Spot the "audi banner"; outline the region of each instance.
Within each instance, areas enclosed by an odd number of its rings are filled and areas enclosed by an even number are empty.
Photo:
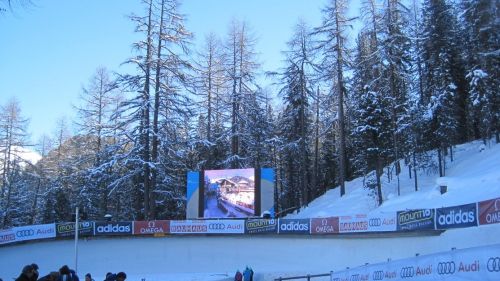
[[[477,226],[478,222],[477,217],[477,207],[476,203],[472,203],[474,204],[469,204],[458,206],[449,207],[436,209],[436,229],[461,228],[468,227]]]
[[[175,234],[244,234],[245,226],[244,220],[188,220],[184,221],[170,221],[170,233]]]
[[[396,231],[397,229],[397,215],[394,211],[394,213],[387,213],[369,214],[368,217],[368,231],[371,232],[375,232]]]
[[[109,235],[127,235],[132,234],[133,224],[132,222],[95,222],[94,235],[100,235],[98,236]]]
[[[156,220],[154,221],[134,221],[134,229],[133,234],[135,235],[166,234],[170,232],[170,221],[166,220]]]
[[[277,233],[278,224],[278,220],[276,219],[248,219],[245,223],[245,233],[250,234],[264,234]]]
[[[326,218],[315,218],[311,219],[311,234],[315,235],[320,234],[338,234],[339,232],[339,218],[337,217],[330,217]]]
[[[36,225],[17,227],[13,228],[15,235],[17,241],[22,241],[39,239],[52,238],[56,237],[55,224],[50,224]]]
[[[339,219],[339,232],[342,233],[346,233],[367,232],[368,230],[368,219],[367,215],[357,215],[353,216],[341,216]]]
[[[478,203],[479,209],[479,224],[482,225],[500,223],[500,198],[496,198],[496,199],[484,201]]]
[[[75,234],[75,223],[57,223],[56,226],[56,235],[57,237],[61,237],[74,236]],[[92,236],[94,232],[94,222],[79,222],[79,232],[78,230],[80,236]]]
[[[13,229],[6,229],[4,230],[0,230],[0,245],[3,244],[12,243],[16,241],[16,237],[15,233]]]
[[[434,225],[435,211],[434,209],[418,209],[420,210],[399,211],[397,214],[398,221],[397,222],[397,229],[398,231],[402,230],[406,231],[417,230],[421,230],[434,229]]]
[[[472,248],[460,250],[456,250],[401,260],[363,266],[360,267],[332,273],[330,279],[333,281],[351,281],[402,280],[430,281],[439,280],[458,280],[456,281],[476,280],[487,281],[500,280],[500,244],[495,245]]]
[[[279,219],[279,233],[282,234],[310,234],[310,219]]]

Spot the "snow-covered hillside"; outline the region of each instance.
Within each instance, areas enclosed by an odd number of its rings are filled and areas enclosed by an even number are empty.
[[[347,236],[294,235],[220,236],[181,236],[122,238],[94,238],[82,239],[79,244],[78,269],[80,277],[90,271],[96,280],[102,280],[106,272],[126,271],[128,275],[127,281],[231,281],[237,269],[243,270],[247,264],[256,272],[255,281],[272,280],[281,276],[326,273],[364,265],[406,258],[446,251],[455,248],[459,249],[500,244],[500,223],[476,227],[449,229],[442,233],[418,233]],[[447,176],[440,179],[434,174],[420,173],[419,178],[420,191],[414,192],[413,181],[403,172],[400,179],[402,195],[398,197],[395,182],[384,182],[384,204],[378,208],[369,192],[363,188],[362,178],[347,183],[347,195],[339,199],[338,188],[330,191],[296,214],[289,215],[288,218],[305,218],[360,214],[372,212],[387,212],[418,208],[435,208],[476,202],[500,197],[500,145],[483,146],[481,142],[473,142],[456,147],[454,154],[455,160],[448,165]],[[19,274],[23,265],[34,262],[40,265],[41,275],[57,269],[64,264],[75,267],[75,243],[70,240],[57,240],[13,245],[0,247],[0,277],[7,281]],[[444,194],[439,193],[438,184],[448,184],[448,192]],[[330,280],[326,277],[313,281]]]
[[[324,195],[310,203],[309,206],[297,213],[288,215],[287,218],[304,218],[362,214],[373,212],[385,212],[411,209],[444,207],[476,202],[500,197],[500,145],[493,142],[486,147],[481,141],[477,141],[457,146],[454,150],[454,161],[451,163],[448,155],[447,160],[448,165],[445,177],[440,178],[436,173],[428,173],[421,170],[418,175],[418,182],[419,190],[415,192],[413,178],[409,178],[408,171],[401,161],[402,171],[400,175],[400,184],[401,196],[397,196],[397,178],[392,174],[392,181],[388,182],[386,173],[382,178],[383,184],[382,188],[384,203],[377,208],[376,198],[370,195],[370,191],[363,188],[363,177],[346,183],[346,195],[340,198],[339,189],[332,189]],[[439,185],[448,185],[448,190],[445,194],[440,193]]]

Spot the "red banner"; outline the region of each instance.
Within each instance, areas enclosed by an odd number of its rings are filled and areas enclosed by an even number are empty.
[[[479,223],[480,225],[491,224],[500,223],[500,198],[496,198],[498,199],[495,199],[479,202]]]
[[[136,235],[144,235],[160,233],[170,233],[170,222],[167,220],[156,220],[154,221],[135,221],[134,224],[134,230],[133,234]]]
[[[339,232],[339,218],[337,217],[331,217],[327,218],[315,218],[311,219],[311,234],[338,234]]]

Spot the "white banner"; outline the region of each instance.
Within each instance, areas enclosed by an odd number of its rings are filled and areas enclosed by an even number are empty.
[[[16,241],[16,237],[13,229],[6,229],[4,230],[0,230],[0,244],[3,244],[12,243]]]
[[[368,216],[364,214],[360,215],[350,216],[343,216],[339,217],[339,233],[346,233],[367,232],[368,230]]]
[[[244,220],[195,220],[177,221],[173,220],[175,221],[170,221],[170,233],[175,234],[244,234]]]
[[[397,213],[395,212],[393,213],[385,213],[369,214],[368,217],[368,231],[371,232],[397,231]]]
[[[427,281],[442,280],[465,281],[475,280],[486,281],[495,281],[500,280],[500,244],[495,245],[452,251],[389,262],[363,266],[357,268],[331,273],[331,281],[367,281],[390,280],[406,280]]]
[[[22,241],[39,239],[52,238],[56,237],[55,223],[51,223],[53,224],[35,225],[19,227],[15,227],[13,228],[15,235],[17,241]]]

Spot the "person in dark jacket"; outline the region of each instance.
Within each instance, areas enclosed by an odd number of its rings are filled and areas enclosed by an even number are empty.
[[[32,277],[32,278],[29,279],[32,281],[37,281],[39,276],[38,268],[39,270],[38,264],[34,263],[30,265],[33,267],[33,273],[34,273]]]
[[[94,281],[94,278],[93,280],[90,273],[87,273],[85,276],[85,281]]]
[[[31,281],[31,279],[34,275],[34,269],[32,265],[27,265],[25,266],[24,266],[20,275],[15,281]]]
[[[52,272],[48,274],[49,275],[44,276],[37,280],[40,281],[58,281],[60,275],[59,272]]]
[[[124,281],[126,278],[127,277],[125,273],[124,272],[120,272],[116,274],[107,274],[107,277],[105,281]]]
[[[60,277],[59,275],[58,281],[79,281],[79,279],[74,270],[68,269],[70,268],[66,265],[65,265],[59,269]]]

